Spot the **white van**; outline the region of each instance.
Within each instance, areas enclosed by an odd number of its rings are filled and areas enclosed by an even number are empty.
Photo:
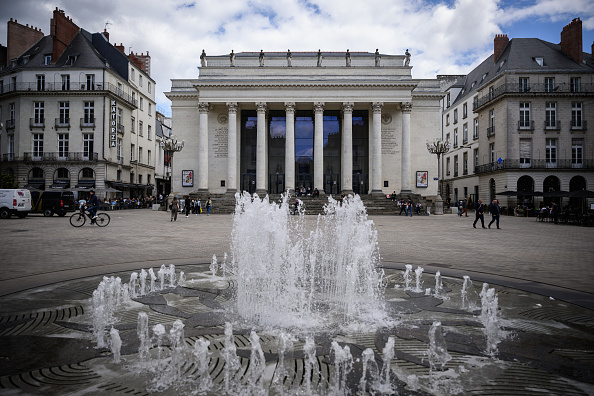
[[[0,218],[7,219],[12,215],[16,215],[20,218],[24,218],[31,210],[31,194],[29,190],[25,189],[0,189]]]

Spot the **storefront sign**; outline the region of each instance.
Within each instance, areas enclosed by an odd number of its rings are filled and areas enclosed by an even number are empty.
[[[110,124],[110,147],[116,147],[117,133],[117,104],[116,100],[111,100]]]

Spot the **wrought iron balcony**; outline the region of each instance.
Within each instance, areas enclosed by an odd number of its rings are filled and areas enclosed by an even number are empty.
[[[15,119],[9,119],[5,121],[5,126],[7,130],[10,129],[14,129],[15,127]]]
[[[575,162],[571,159],[558,159],[554,162],[541,159],[531,159],[528,164],[525,160],[522,162],[518,159],[507,159],[500,162],[492,162],[475,167],[474,172],[476,174],[487,173],[505,170],[534,169],[534,170],[545,169],[594,169],[594,160],[590,159],[585,159],[580,162]]]
[[[544,123],[544,127],[545,131],[550,130],[548,131],[554,130],[552,131],[557,131],[561,129],[560,119],[555,122],[556,121],[545,121]]]
[[[66,128],[70,129],[70,118],[55,118],[55,127],[56,129],[61,128]]]
[[[519,122],[518,120],[518,130],[527,130],[532,131],[535,129],[533,120],[523,120],[525,121],[520,120]]]
[[[123,124],[119,124],[118,122],[117,127],[117,133],[121,134],[123,135],[125,131],[125,126]]]
[[[11,161],[15,161],[18,160],[18,156],[17,158],[14,153],[5,153],[7,154],[3,154],[2,160],[5,162]]]
[[[95,128],[95,118],[80,118],[80,127],[83,128]]]
[[[574,92],[575,90],[570,83],[563,83],[555,85],[551,90],[549,85],[543,83],[537,84],[531,84],[507,83],[496,87],[487,94],[481,97],[473,103],[473,110],[476,110],[503,95],[529,95],[540,94],[553,96],[562,93],[587,94],[594,93],[594,83],[582,83],[579,87],[579,92]]]
[[[67,162],[82,161],[98,161],[98,153],[70,152],[65,153],[63,152],[47,152],[41,153],[27,152],[23,152],[23,161],[49,161],[62,162],[69,161]]]
[[[495,135],[495,126],[492,126],[487,128],[487,137],[491,137]]]
[[[585,131],[587,128],[587,121],[582,119],[581,124],[574,123],[572,120],[571,126],[571,130],[574,131]]]
[[[40,128],[44,129],[45,127],[45,118],[41,117],[42,118],[30,118],[30,127],[31,129],[36,128]]]

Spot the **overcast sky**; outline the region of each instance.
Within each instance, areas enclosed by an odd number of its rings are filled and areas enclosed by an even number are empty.
[[[275,51],[329,51],[374,52],[377,47],[383,54],[403,54],[407,48],[412,55],[411,63],[413,78],[435,78],[437,74],[465,74],[491,54],[495,34],[507,34],[509,38],[534,37],[559,44],[561,28],[579,16],[583,22],[583,50],[590,53],[594,37],[594,0],[350,0],[9,0],[0,0],[0,43],[6,46],[6,22],[11,18],[42,29],[44,34],[49,34],[49,21],[56,6],[62,9],[79,26],[93,33],[103,31],[107,23],[111,43],[124,43],[127,52],[151,52],[151,77],[157,81],[156,101],[159,108],[169,115],[169,100],[162,94],[170,89],[170,78],[197,78],[200,52],[204,49],[208,55],[222,55],[230,52]]]

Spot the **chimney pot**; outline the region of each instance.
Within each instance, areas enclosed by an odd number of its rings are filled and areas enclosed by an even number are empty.
[[[561,51],[570,57],[575,61],[581,64],[583,60],[583,52],[582,29],[582,22],[579,17],[572,20],[573,21],[564,27],[561,33]]]
[[[494,62],[496,63],[506,46],[509,41],[507,34],[496,34],[494,40]]]

